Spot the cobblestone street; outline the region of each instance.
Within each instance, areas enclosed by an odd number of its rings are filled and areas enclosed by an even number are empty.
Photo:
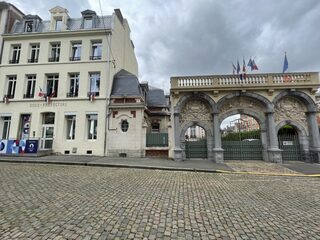
[[[20,164],[0,163],[0,239],[165,239],[320,239],[320,178],[266,176],[168,171],[109,168],[34,164]]]

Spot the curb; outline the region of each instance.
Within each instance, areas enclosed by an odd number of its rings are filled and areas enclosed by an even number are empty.
[[[282,173],[271,173],[257,172],[253,172],[237,171],[231,172],[233,171],[216,170],[216,172],[220,173],[229,174],[238,174],[255,175],[273,176],[284,176],[301,177],[320,177],[320,174],[300,174]]]
[[[40,164],[63,165],[85,166],[94,167],[104,167],[117,168],[140,169],[155,170],[174,171],[197,172],[210,173],[233,174],[253,175],[270,176],[275,176],[298,177],[320,177],[320,174],[301,174],[279,173],[269,173],[257,172],[235,171],[231,171],[211,169],[184,168],[164,167],[155,166],[135,165],[114,164],[110,163],[102,163],[80,162],[72,162],[50,161],[46,161],[24,160],[16,160],[0,159],[0,162],[11,163],[23,163]]]

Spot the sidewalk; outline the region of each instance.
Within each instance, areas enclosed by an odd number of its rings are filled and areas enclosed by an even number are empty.
[[[55,155],[48,156],[38,157],[4,156],[0,156],[0,162],[31,163],[77,165],[103,167],[139,168],[146,169],[157,169],[179,171],[219,172],[223,172],[263,174],[276,174],[280,175],[291,174],[297,175],[298,174],[320,174],[320,164],[299,162],[297,161],[286,162],[282,164],[278,164],[261,161],[225,161],[225,163],[216,163],[206,160],[188,160],[180,162],[177,162],[170,159],[154,158],[115,158],[95,156]]]

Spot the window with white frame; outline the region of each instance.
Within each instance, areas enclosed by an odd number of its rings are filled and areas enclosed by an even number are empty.
[[[62,19],[56,19],[55,26],[55,30],[57,31],[61,31],[62,30],[62,26],[63,24]]]
[[[30,54],[30,58],[28,60],[29,63],[37,63],[38,61],[40,48],[40,44],[31,44],[30,47],[31,49]]]
[[[9,99],[13,99],[15,94],[16,84],[17,76],[15,75],[13,76],[7,76],[8,81],[7,84],[7,94],[4,96],[7,97]]]
[[[50,56],[48,61],[51,62],[59,62],[60,54],[60,43],[51,43],[50,46],[51,44]]]
[[[98,123],[97,114],[88,114],[87,117],[87,136],[89,140],[96,140],[97,138],[97,125]]]
[[[66,115],[67,129],[66,133],[67,133],[66,139],[69,140],[74,140],[75,138],[76,121],[76,116],[74,115],[68,115],[67,117]]]
[[[24,95],[24,98],[34,98],[35,89],[36,83],[36,75],[26,75],[26,91]]]
[[[69,92],[67,93],[67,97],[76,97],[78,96],[79,86],[79,74],[77,73],[71,73],[73,74],[69,74],[69,79],[70,83],[69,88]]]
[[[102,57],[102,42],[100,41],[94,41],[96,42],[92,42],[92,46],[90,60],[100,60]]]
[[[59,79],[59,75],[55,74],[56,75],[47,75],[47,84],[46,88],[47,96],[50,97],[57,97],[58,93],[58,87]]]
[[[19,63],[20,58],[21,46],[22,45],[12,45],[11,49],[12,48],[11,60],[9,62],[10,64],[14,64]]]
[[[71,61],[77,61],[81,60],[81,52],[82,46],[81,42],[76,42],[78,43],[72,43],[71,52],[70,62]]]
[[[89,88],[90,86],[89,93],[90,95],[99,96],[100,86],[100,73],[90,73],[89,76]]]
[[[1,126],[2,130],[1,135],[1,139],[8,139],[9,137],[10,128],[11,124],[11,116],[4,116],[2,117],[1,118]]]

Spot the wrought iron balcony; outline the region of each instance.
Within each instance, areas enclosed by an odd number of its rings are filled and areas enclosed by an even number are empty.
[[[30,58],[32,59],[28,59],[28,63],[38,63],[38,59],[36,58]]]
[[[81,59],[81,57],[70,57],[69,60],[72,61],[80,61]]]
[[[23,97],[25,99],[29,99],[34,98],[34,94],[24,94]]]
[[[50,58],[49,57],[48,62],[59,62],[59,57],[53,57],[55,58]]]
[[[78,92],[68,92],[66,95],[66,97],[70,97],[68,98],[74,97],[78,97]]]
[[[19,62],[19,60],[17,59],[11,59],[13,60],[9,60],[9,64],[18,64]]]
[[[99,96],[99,92],[88,92],[87,96],[89,97],[92,96],[98,97]]]
[[[90,60],[101,60],[102,57],[100,56],[90,56]]]
[[[3,96],[5,97],[3,98],[12,99],[14,98],[14,94],[9,95],[11,94],[7,94]]]

